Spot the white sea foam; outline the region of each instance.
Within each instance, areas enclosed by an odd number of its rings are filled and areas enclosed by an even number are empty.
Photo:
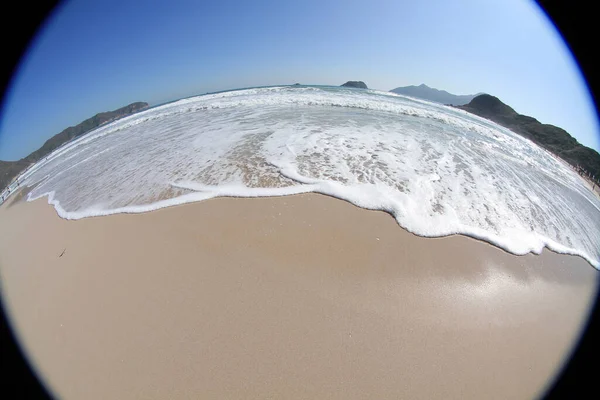
[[[26,185],[38,184],[29,195],[30,200],[46,195],[61,217],[71,219],[119,213],[145,212],[168,206],[223,196],[255,197],[317,192],[347,200],[361,207],[386,211],[393,215],[401,226],[418,235],[435,237],[459,233],[485,240],[515,254],[538,253],[545,247],[560,252],[582,256],[596,267],[600,267],[600,202],[569,167],[526,139],[489,121],[452,108],[388,93],[340,88],[314,87],[270,87],[217,93],[185,99],[147,110],[108,124],[58,149],[23,175]]]

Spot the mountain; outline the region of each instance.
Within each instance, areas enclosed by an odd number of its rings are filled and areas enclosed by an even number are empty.
[[[22,171],[26,169],[30,164],[29,162],[23,160],[15,161],[0,161],[0,192],[3,191],[4,187],[8,185],[12,180],[15,177]]]
[[[558,127],[548,124],[543,124],[532,117],[520,114],[494,96],[483,94],[474,98],[470,103],[456,107],[474,114],[491,120],[521,135],[558,156],[573,166],[579,166],[596,177],[600,177],[600,154],[595,150],[581,144],[566,131]]]
[[[449,105],[463,105],[469,103],[470,101],[481,93],[472,95],[455,95],[443,90],[439,90],[434,88],[431,88],[424,84],[417,86],[398,87],[389,91],[395,93],[405,95],[439,103]]]
[[[69,127],[49,139],[37,150],[20,160],[16,161],[0,161],[0,190],[8,185],[11,181],[16,176],[30,165],[36,162],[62,145],[67,142],[82,135],[99,126],[142,110],[148,107],[148,103],[142,102],[136,102],[113,111],[99,113],[75,126]]]
[[[350,87],[355,88],[368,89],[367,85],[363,82],[361,81],[349,81],[340,86],[345,87]]]

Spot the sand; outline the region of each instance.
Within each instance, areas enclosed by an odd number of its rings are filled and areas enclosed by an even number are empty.
[[[320,195],[311,194],[275,198],[241,199],[222,198],[135,215],[118,215],[72,221],[61,220],[45,200],[8,202],[0,208],[0,272],[3,296],[14,326],[33,365],[52,392],[62,399],[199,399],[314,399],[412,398],[477,399],[535,398],[544,392],[576,343],[597,290],[598,272],[581,258],[544,251],[541,255],[513,256],[486,243],[460,236],[432,239],[417,237],[405,231],[386,213],[363,210],[346,202]]]

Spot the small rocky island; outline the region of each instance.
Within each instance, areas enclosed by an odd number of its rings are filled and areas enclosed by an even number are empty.
[[[344,87],[359,88],[364,89],[368,89],[367,85],[364,82],[360,81],[349,81],[340,86]]]

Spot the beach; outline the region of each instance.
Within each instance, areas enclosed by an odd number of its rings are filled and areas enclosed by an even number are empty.
[[[69,221],[60,218],[44,197],[30,203],[17,194],[0,207],[0,265],[1,287],[5,306],[30,361],[47,387],[60,399],[142,398],[147,399],[325,398],[332,399],[399,398],[490,399],[528,399],[541,396],[575,346],[597,292],[598,272],[581,257],[557,254],[544,249],[541,255],[515,256],[484,242],[458,235],[441,238],[422,238],[403,230],[388,213],[364,210],[344,201],[318,194],[255,198],[218,198],[137,214],[120,214]]]
[[[360,90],[343,87],[296,87],[278,86],[235,90],[192,97],[141,111],[105,125],[75,139],[38,162],[19,178],[22,186],[34,187],[29,195],[31,200],[47,197],[60,217],[70,220],[124,213],[138,213],[220,197],[268,197],[307,193],[317,193],[345,200],[365,209],[388,211],[404,229],[421,236],[436,237],[458,234],[485,240],[514,254],[538,253],[545,247],[554,251],[580,256],[600,270],[600,200],[574,170],[529,140],[493,122],[461,110],[374,90]]]

